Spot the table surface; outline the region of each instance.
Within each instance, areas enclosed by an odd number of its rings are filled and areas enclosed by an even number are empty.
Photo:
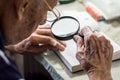
[[[54,53],[48,54],[50,53],[46,53],[45,52],[44,57],[48,62],[51,66],[52,64],[52,66],[60,76],[62,76],[64,80],[89,80],[88,77],[84,71],[80,71],[75,73],[71,73],[62,62],[58,57],[58,55],[57,57]],[[119,37],[120,33],[120,20],[114,20],[106,23],[105,21],[98,22],[100,30],[101,31],[103,32],[114,41],[118,44],[120,45],[120,35]],[[75,2],[64,5],[57,5],[57,9],[61,11],[64,10],[74,10],[81,11],[85,11],[85,9],[84,5],[77,1],[75,1]],[[118,61],[114,61],[112,64],[112,71],[111,69],[113,80],[120,80],[120,60],[116,60]]]

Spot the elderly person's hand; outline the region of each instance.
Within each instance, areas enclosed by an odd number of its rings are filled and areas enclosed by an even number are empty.
[[[112,58],[113,52],[113,48],[109,40],[107,39],[102,35],[96,32],[92,32],[92,30],[88,27],[86,27],[82,29],[79,33],[79,35],[84,36],[82,37],[78,36],[78,35],[74,36],[74,39],[77,44],[78,49],[76,50],[78,50],[76,56],[82,67],[87,73],[90,80],[112,80],[111,73],[111,68]]]
[[[44,52],[48,50],[59,50],[63,51],[64,50],[66,45],[64,44],[66,43],[56,40],[52,35],[50,30],[50,26],[49,28],[50,25],[40,25],[30,36],[17,44],[14,45],[10,45],[6,46],[7,49],[12,52],[16,52],[22,54],[26,53],[25,54],[29,53],[30,55],[30,53],[33,54]]]

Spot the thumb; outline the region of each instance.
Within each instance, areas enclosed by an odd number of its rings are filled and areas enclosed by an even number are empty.
[[[84,43],[83,38],[78,35],[75,35],[73,38],[76,43],[78,48],[82,47]]]
[[[78,35],[75,35],[73,39],[74,39],[74,40],[77,44],[77,49],[76,58],[80,61],[82,57],[83,59],[84,55],[84,43],[83,38]]]

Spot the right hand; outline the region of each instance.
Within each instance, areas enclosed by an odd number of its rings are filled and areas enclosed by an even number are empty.
[[[48,50],[58,50],[63,51],[65,49],[66,45],[64,42],[60,41],[59,41],[52,36],[50,28],[50,25],[40,25],[29,37],[14,45],[9,45],[5,46],[9,51],[18,53],[22,54],[26,53],[24,54],[33,54],[40,53],[44,52]]]
[[[74,36],[74,39],[77,44],[77,52],[76,56],[78,60],[83,68],[87,73],[90,79],[91,80],[109,80],[113,79],[111,77],[111,68],[112,58],[113,52],[113,48],[109,40],[107,39],[102,35],[96,32],[92,32],[92,30],[88,27],[86,27],[82,29],[79,33],[79,35],[81,35],[85,38],[83,38],[79,36],[78,35]]]

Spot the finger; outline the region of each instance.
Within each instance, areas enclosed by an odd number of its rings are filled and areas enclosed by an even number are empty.
[[[84,52],[82,51],[80,51],[76,53],[76,57],[79,62],[81,62],[82,59],[84,59]]]
[[[84,37],[84,42],[85,48],[85,57],[87,57],[86,54],[89,54],[90,52],[90,38],[88,37]]]
[[[79,33],[79,35],[84,36],[88,36],[92,34],[93,32],[91,28],[87,26],[83,28],[82,28]]]
[[[36,33],[40,35],[46,35],[54,37],[53,36],[51,33],[51,30],[49,29],[36,29]]]
[[[84,57],[84,47],[83,43],[84,45],[83,38],[77,35],[76,34],[73,38],[74,40],[77,44],[77,50],[76,57],[80,62],[80,59]]]
[[[47,44],[45,44],[50,46],[49,48],[48,46],[49,50],[55,50],[64,51],[66,46],[63,45],[58,43],[56,46],[51,45]],[[42,46],[44,45],[40,45],[38,46]]]
[[[52,47],[56,48],[61,51],[64,51],[66,47],[66,45],[64,45],[58,42],[57,45],[56,45]]]
[[[63,41],[57,40],[57,41],[66,47],[67,45],[65,41]]]
[[[32,34],[29,38],[29,42],[31,42],[31,44],[38,45],[39,43],[44,44],[48,44],[53,45],[53,46],[57,44],[57,41],[51,37],[50,36],[40,35]]]
[[[89,41],[90,43],[89,42],[90,48],[89,47],[90,51],[87,53],[86,54],[86,55],[88,59],[89,60],[94,63],[97,62],[98,62],[98,57],[99,59],[97,52],[98,50],[95,38],[96,38],[96,35],[92,34],[90,37]]]
[[[88,27],[84,27],[83,30],[82,28],[79,34],[80,35],[84,36],[84,42],[86,50],[85,53],[89,53],[90,51],[90,40],[89,40],[91,35],[93,34],[92,29],[91,31],[90,27],[86,26]]]
[[[109,55],[109,53],[107,47],[107,43],[106,45],[107,42],[105,37],[101,34],[101,35],[98,36],[100,44],[100,48],[101,46],[100,51],[99,55],[100,55],[102,59],[106,59],[107,55]]]
[[[34,54],[37,54],[48,51],[49,50],[54,50],[52,49],[56,50],[52,47],[54,46],[48,45],[40,45],[42,46],[36,45],[32,45],[34,46],[29,47],[29,49],[27,49],[27,52]]]
[[[83,50],[84,46],[83,48],[84,44],[83,38],[77,35],[76,34],[73,38],[74,40],[77,44],[77,51],[78,53],[85,52],[83,51],[84,49]]]
[[[51,36],[53,38],[55,37],[51,34],[51,30],[49,29],[38,29],[37,28],[36,33],[40,35],[44,35]],[[56,40],[65,46],[66,46],[66,43],[64,41],[60,41],[56,39]]]
[[[110,43],[110,50],[109,48],[110,53],[109,51],[110,55],[110,60],[112,60],[113,54],[113,47]]]
[[[101,62],[102,59],[100,55],[101,55],[100,52],[100,47],[101,49],[99,41],[97,36],[100,34],[96,32],[92,33],[94,34],[94,43],[96,46],[97,47],[93,49],[96,49],[95,54],[94,54],[97,62]]]
[[[55,37],[51,34],[51,30],[49,29],[38,29],[37,28],[36,33],[40,35],[44,35],[51,36],[53,38]],[[60,41],[56,39],[56,40],[65,46],[66,46],[66,45],[65,41]]]
[[[108,56],[108,60],[112,60],[113,52],[113,46],[112,46],[110,41],[108,39],[107,42],[107,47],[109,55]]]
[[[83,38],[77,35],[76,34],[73,38],[76,43],[77,43],[78,47],[80,47],[84,44],[83,39]]]
[[[50,24],[46,24],[42,25],[40,25],[39,24],[38,29],[50,29]]]
[[[64,50],[65,46],[53,38],[49,36],[37,35],[33,35],[31,39],[30,38],[31,44],[39,45],[37,44],[48,44],[55,47],[59,48],[60,50]]]

